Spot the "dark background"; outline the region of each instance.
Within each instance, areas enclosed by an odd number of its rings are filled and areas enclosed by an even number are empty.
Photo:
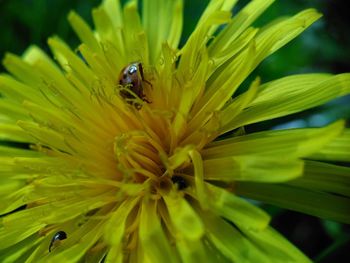
[[[310,72],[322,72],[339,73],[350,72],[350,16],[346,1],[334,0],[280,0],[272,5],[254,25],[258,26],[282,15],[292,15],[306,8],[314,7],[324,14],[323,18],[308,29],[299,37],[264,61],[252,74],[252,79],[259,75],[264,82],[292,74]],[[68,1],[56,0],[0,0],[0,55],[1,61],[7,51],[20,55],[30,44],[36,44],[48,52],[46,41],[49,36],[57,35],[64,39],[74,48],[79,44],[78,40],[69,26],[66,18],[69,11],[73,9],[76,11],[92,25],[90,13],[91,9],[99,4],[101,0],[72,0]],[[317,262],[349,262],[350,236],[349,226],[328,221],[271,206],[262,205],[273,217],[272,224],[291,241]],[[317,108],[289,116],[248,126],[247,130],[251,132],[273,128],[275,129],[293,127],[322,126],[340,118],[350,119],[350,97],[347,96]],[[195,25],[198,18],[209,0],[185,0],[185,24],[183,38],[181,42],[183,44]],[[236,12],[249,1],[240,1],[233,12]],[[1,64],[0,71],[4,70]]]

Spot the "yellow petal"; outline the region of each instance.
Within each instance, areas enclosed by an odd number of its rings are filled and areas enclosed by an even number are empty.
[[[305,161],[305,167],[303,176],[287,183],[289,185],[316,191],[321,191],[333,193],[338,194],[345,196],[350,197],[350,168],[336,165],[319,162],[311,161]]]
[[[242,228],[243,232],[252,242],[256,243],[259,248],[265,252],[272,262],[290,262],[311,263],[312,261],[308,258],[300,251],[287,240],[283,237],[276,231],[270,227],[266,228],[267,229],[257,231],[245,228]]]
[[[264,156],[284,156],[291,158],[305,157],[321,149],[339,135],[342,131],[344,127],[344,121],[340,120],[325,127],[319,128],[311,128],[297,129],[259,132],[218,141],[209,144],[207,148],[202,151],[204,159],[241,155],[250,155],[248,154]]]
[[[269,215],[255,205],[249,203],[243,199],[225,190],[215,186],[208,184],[206,184],[208,188],[210,199],[208,200],[211,208],[214,212],[223,217],[235,223],[236,225],[254,229],[264,229],[268,224],[270,219]]]
[[[170,29],[169,30],[169,34],[167,40],[170,46],[174,49],[178,47],[181,37],[182,30],[183,26],[183,4],[184,6],[183,0],[177,0],[174,4],[173,13],[172,15],[173,17]]]
[[[78,228],[72,233],[67,233],[67,239],[58,247],[50,253],[47,251],[45,255],[37,256],[36,260],[40,260],[40,262],[66,262],[68,261],[75,262],[79,261],[95,243],[101,236],[103,232],[102,230],[104,225],[103,222],[98,222],[92,219]]]
[[[6,124],[0,123],[0,140],[5,141],[10,141],[28,143],[32,143],[36,142],[36,139],[32,138],[29,134],[17,125],[11,124]]]
[[[76,13],[72,11],[71,11],[68,16],[68,20],[76,33],[79,37],[82,42],[86,45],[94,52],[100,54],[102,53],[100,46],[91,29],[87,23]]]
[[[229,47],[236,38],[257,19],[275,0],[253,0],[241,10],[224,29],[214,40],[209,47],[210,53],[216,53],[221,51]]]
[[[208,259],[208,253],[202,241],[200,240],[188,240],[185,239],[177,241],[176,245],[181,257],[181,262],[187,263],[202,262],[206,262]]]
[[[0,249],[4,249],[16,244],[17,244],[28,237],[32,235],[38,231],[43,227],[46,225],[42,223],[41,224],[37,223],[32,224],[28,224],[22,227],[13,228],[15,227],[10,228],[5,226],[1,226],[0,229]],[[36,219],[31,219],[34,220]]]
[[[194,171],[194,178],[196,189],[195,189],[197,197],[203,209],[207,209],[208,207],[208,194],[206,191],[204,182],[203,163],[201,155],[196,151],[194,150],[189,153],[191,157],[193,163]]]
[[[217,78],[211,85],[215,86],[217,88],[209,88],[207,92],[202,96],[194,108],[192,109],[191,114],[194,117],[189,120],[188,127],[189,132],[192,132],[198,129],[198,127],[201,127],[207,122],[211,115],[207,114],[221,109],[224,105],[230,98],[239,86],[246,76],[251,69],[251,62],[255,55],[255,49],[253,43],[250,46],[239,55],[238,55],[236,59],[225,65],[225,70],[221,71],[221,74]]]
[[[202,237],[204,233],[204,229],[203,225],[199,216],[193,209],[190,205],[183,197],[177,196],[173,193],[175,195],[165,196],[163,197],[165,201],[171,219],[177,230],[179,237],[179,239],[183,238],[193,240],[198,240]]]
[[[121,27],[123,24],[121,7],[120,0],[103,0],[103,1],[102,5],[109,17],[115,28]]]
[[[233,262],[246,262],[246,263],[255,261],[258,257],[259,262],[266,263],[271,262],[268,256],[263,254],[260,250],[256,248],[252,242],[243,235],[233,226],[223,219],[219,217],[212,215],[208,213],[204,213],[202,216],[205,223],[205,226],[208,233],[208,237],[217,248],[222,253]]]
[[[344,131],[338,136],[331,141],[316,153],[313,154],[310,158],[318,160],[335,161],[339,161],[350,162],[350,129],[344,129]]]
[[[30,254],[32,248],[42,241],[42,238],[40,238],[35,234],[34,234],[22,241],[18,243],[17,243],[13,246],[1,251],[0,256],[0,262],[6,263],[21,262],[26,262],[24,261],[28,259],[28,254]]]
[[[246,107],[230,124],[230,129],[234,129],[241,126],[261,121],[284,116],[318,106],[338,97],[343,96],[350,93],[350,74],[342,74],[333,76],[329,76],[316,74],[308,74],[304,75],[298,75],[286,77],[281,79],[264,84],[258,89],[258,93],[255,100]]]
[[[240,182],[235,185],[235,191],[240,195],[284,208],[297,211],[319,217],[346,223],[350,223],[350,217],[349,213],[350,209],[350,199],[344,197],[324,192],[308,190],[299,187],[282,184],[269,184],[246,182]]]
[[[229,181],[227,182],[238,181],[250,181],[270,183],[283,182],[293,179],[302,175],[303,171],[303,161],[289,158],[281,158],[278,156],[263,157],[254,155],[249,155],[245,156],[238,156],[206,160],[203,162],[204,168],[204,178],[208,180]]]
[[[141,243],[144,252],[151,261],[156,263],[159,262],[176,262],[178,261],[169,244],[167,237],[166,237],[159,220],[156,209],[156,204],[151,201],[144,200],[142,204],[139,231],[139,239]]]
[[[172,43],[169,43],[171,47],[177,48],[173,44],[177,45],[182,29],[182,0],[173,1],[153,0],[144,0],[142,9],[143,13],[143,25],[148,38],[148,42],[150,47],[150,60],[152,64],[156,64],[160,56],[163,42],[167,40],[170,35],[172,35]],[[174,16],[175,16],[177,20],[174,20]],[[159,21],[163,21],[160,24]],[[176,22],[178,24],[173,24]]]
[[[121,243],[122,239],[124,235],[126,220],[132,209],[134,209],[138,201],[138,198],[134,199],[130,199],[125,201],[120,205],[119,206],[116,211],[111,214],[111,218],[107,221],[107,223],[105,227],[105,235],[104,235],[106,242],[107,242],[117,250],[118,250],[120,254],[122,250]]]

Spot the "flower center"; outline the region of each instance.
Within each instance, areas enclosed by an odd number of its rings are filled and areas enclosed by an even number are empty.
[[[148,179],[158,180],[164,173],[164,171],[159,150],[161,149],[152,138],[150,138],[144,131],[132,131],[124,133],[114,138],[114,154],[118,163],[118,167],[123,174],[126,180],[141,183]]]
[[[178,171],[181,170],[191,164],[189,153],[194,147],[192,146],[187,146],[175,149],[174,152],[170,155],[164,151],[164,147],[161,145],[148,134],[145,131],[137,130],[122,133],[114,138],[113,150],[118,169],[122,174],[123,178],[123,182],[140,184],[149,183],[149,192],[152,194],[159,194],[166,192],[171,189],[171,185],[174,183],[179,190],[185,188],[185,179],[179,181]]]

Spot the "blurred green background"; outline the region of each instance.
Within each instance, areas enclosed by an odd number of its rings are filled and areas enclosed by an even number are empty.
[[[319,10],[325,16],[316,23],[298,38],[263,62],[253,73],[250,80],[259,75],[264,82],[291,74],[310,72],[326,72],[337,73],[350,72],[350,17],[348,13],[347,2],[338,0],[280,0],[273,4],[254,25],[259,26],[280,16],[292,15],[306,8],[313,7]],[[66,40],[73,48],[79,44],[78,40],[69,26],[66,18],[69,11],[74,9],[91,24],[90,10],[99,4],[101,0],[72,0],[68,1],[56,0],[0,0],[0,58],[2,59],[6,52],[21,54],[30,44],[36,44],[48,52],[46,41],[49,36],[57,35]],[[264,206],[273,216],[272,224],[308,255],[318,262],[346,262],[339,259],[343,255],[348,255],[350,233],[349,226],[342,225],[270,206]],[[249,132],[272,128],[273,129],[293,127],[321,126],[340,118],[350,119],[350,96],[329,103],[321,107],[278,119],[253,125],[246,127]],[[186,0],[185,5],[185,22],[182,45],[195,26],[197,20],[209,0]],[[235,13],[249,1],[244,0],[239,2],[233,13]],[[4,70],[1,64],[0,71]]]
[[[350,38],[349,29],[350,19],[346,2],[337,0],[329,1],[323,0],[282,0],[273,4],[255,24],[259,26],[280,16],[291,15],[306,8],[313,7],[325,15],[321,20],[317,22],[297,39],[266,61],[259,72],[267,81],[290,73],[324,71],[337,73],[350,71]],[[49,36],[58,35],[73,46],[77,45],[78,41],[68,24],[66,18],[69,11],[74,9],[91,24],[90,10],[99,4],[101,0],[72,0],[68,1],[56,0],[0,0],[0,57],[7,51],[19,54],[31,44],[36,44],[44,48],[47,47],[46,40]],[[209,0],[186,0],[185,5],[185,24],[182,44],[195,26],[197,20]],[[236,12],[249,1],[240,0],[233,12]]]

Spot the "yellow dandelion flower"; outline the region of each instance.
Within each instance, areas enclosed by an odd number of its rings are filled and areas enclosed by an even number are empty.
[[[244,196],[322,217],[350,223],[349,168],[327,163],[322,161],[349,161],[350,132],[340,120],[325,127],[262,132],[245,134],[242,126],[298,112],[350,93],[350,75],[308,74],[290,76],[263,84],[257,78],[243,94],[235,95],[239,86],[262,60],[296,37],[321,16],[313,8],[273,22],[261,28],[255,28],[251,25],[273,1],[269,0],[253,0],[237,14],[230,17],[235,0],[211,0],[184,47],[178,48],[182,27],[183,0],[143,0],[142,15],[138,14],[138,1],[129,1],[123,6],[116,0],[106,0],[93,11],[94,31],[77,14],[70,13],[68,19],[82,42],[75,53],[60,39],[54,36],[47,41],[59,66],[37,47],[31,46],[21,58],[8,53],[3,62],[9,73],[0,75],[1,108],[0,138],[3,142],[0,146],[0,215],[0,262],[186,262],[310,262],[307,257],[269,226],[269,214],[239,196]],[[229,132],[232,136],[216,138]]]

